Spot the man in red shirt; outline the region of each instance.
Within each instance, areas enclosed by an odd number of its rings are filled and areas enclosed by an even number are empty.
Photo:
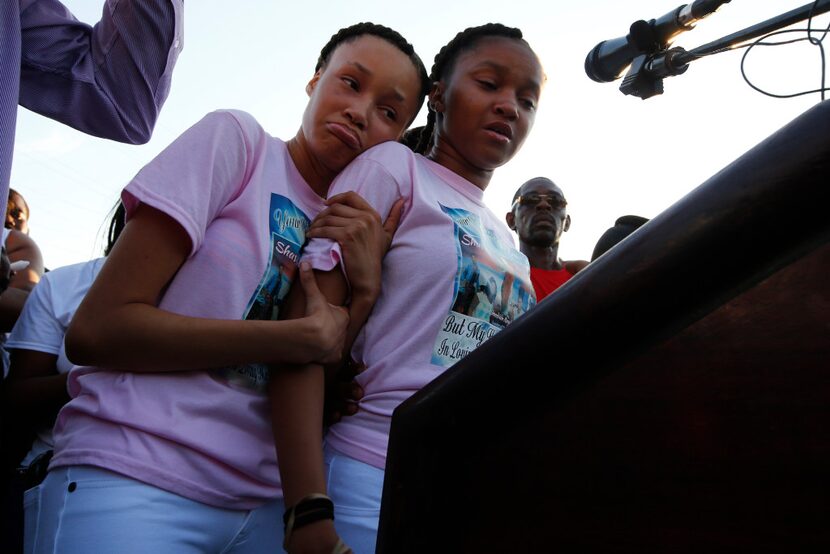
[[[561,189],[548,178],[538,177],[525,182],[515,193],[511,210],[506,215],[506,221],[509,227],[518,233],[520,249],[528,258],[531,268],[531,278],[538,301],[550,294],[588,264],[586,260],[563,261],[558,255],[559,242],[562,234],[569,229],[571,220],[567,212],[567,202]]]

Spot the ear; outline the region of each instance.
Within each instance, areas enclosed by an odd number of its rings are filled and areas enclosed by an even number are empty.
[[[444,94],[444,85],[442,81],[435,81],[432,85],[429,95],[429,105],[435,112],[440,113],[444,111],[444,102],[443,98]]]
[[[505,216],[505,220],[508,226],[511,230],[516,231],[515,222],[515,217],[513,211],[509,211],[511,212],[507,212]]]
[[[305,89],[308,96],[311,96],[321,76],[323,70],[322,68],[316,71],[314,75],[311,79],[307,84]]]
[[[570,215],[566,215],[563,226],[563,232],[567,232],[569,229],[571,224],[571,220]]]

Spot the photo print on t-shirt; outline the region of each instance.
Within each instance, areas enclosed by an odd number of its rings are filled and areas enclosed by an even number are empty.
[[[248,320],[277,320],[280,308],[296,275],[301,252],[306,240],[305,235],[311,221],[302,210],[287,197],[272,192],[269,215],[270,253],[265,272],[247,305],[242,318]],[[264,391],[268,380],[268,366],[264,364],[248,364],[220,370],[220,374],[232,383],[246,388]]]
[[[431,363],[445,367],[451,366],[536,304],[531,282],[521,277],[530,275],[527,259],[510,244],[505,244],[492,229],[484,228],[479,215],[460,208],[450,208],[440,204],[441,209],[453,220],[458,262],[458,268],[455,280],[452,306],[439,331],[434,345]]]

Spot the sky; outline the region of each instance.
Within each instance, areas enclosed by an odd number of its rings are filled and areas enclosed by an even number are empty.
[[[532,132],[518,156],[497,171],[485,193],[485,202],[499,215],[507,211],[516,188],[531,177],[548,176],[564,190],[573,224],[561,241],[560,254],[565,259],[588,259],[598,238],[621,215],[634,214],[653,218],[756,144],[820,100],[817,94],[790,100],[768,98],[746,86],[740,73],[740,49],[693,62],[685,74],[665,80],[665,94],[645,101],[620,93],[617,83],[596,84],[584,75],[584,57],[600,41],[626,35],[633,20],[657,18],[683,3],[666,0],[598,0],[426,1],[402,3],[385,0],[290,2],[270,0],[188,0],[185,7],[184,49],[174,72],[172,88],[151,141],[143,146],[124,145],[88,136],[23,109],[19,113],[11,186],[22,193],[31,207],[30,233],[42,250],[47,267],[53,268],[101,256],[106,219],[123,186],[147,163],[182,132],[211,110],[231,108],[249,111],[274,136],[288,140],[296,133],[306,101],[305,85],[311,77],[320,49],[339,28],[365,20],[392,26],[413,43],[429,69],[436,52],[463,28],[492,21],[521,28],[542,62],[548,78]],[[752,50],[746,71],[759,86],[779,94],[819,88],[821,64],[818,48],[803,44]],[[734,0],[675,40],[675,45],[690,49],[809,3],[805,0]],[[79,20],[92,23],[99,19],[103,0],[64,0]],[[830,19],[827,13],[814,21],[814,27],[826,27]]]

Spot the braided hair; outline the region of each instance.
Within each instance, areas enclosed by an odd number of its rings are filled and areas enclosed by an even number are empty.
[[[105,256],[109,255],[125,226],[126,222],[126,209],[123,203],[119,200],[112,210],[112,216],[108,227],[107,238],[107,244],[104,251]]]
[[[521,30],[496,23],[488,23],[480,26],[468,28],[458,34],[447,44],[441,49],[434,59],[434,63],[429,78],[430,83],[438,82],[450,75],[460,54],[472,49],[480,39],[490,37],[500,37],[524,41]],[[426,154],[433,142],[433,137],[436,114],[435,110],[428,104],[428,114],[426,126],[420,128],[419,139],[413,149],[417,153]]]
[[[315,68],[315,72],[325,68],[334,52],[339,45],[353,41],[364,35],[372,35],[387,41],[396,47],[408,57],[417,71],[421,86],[419,94],[417,107],[412,118],[419,112],[431,87],[431,81],[428,77],[424,63],[415,51],[413,46],[398,32],[386,26],[369,22],[362,22],[341,29],[333,35],[321,51]]]

